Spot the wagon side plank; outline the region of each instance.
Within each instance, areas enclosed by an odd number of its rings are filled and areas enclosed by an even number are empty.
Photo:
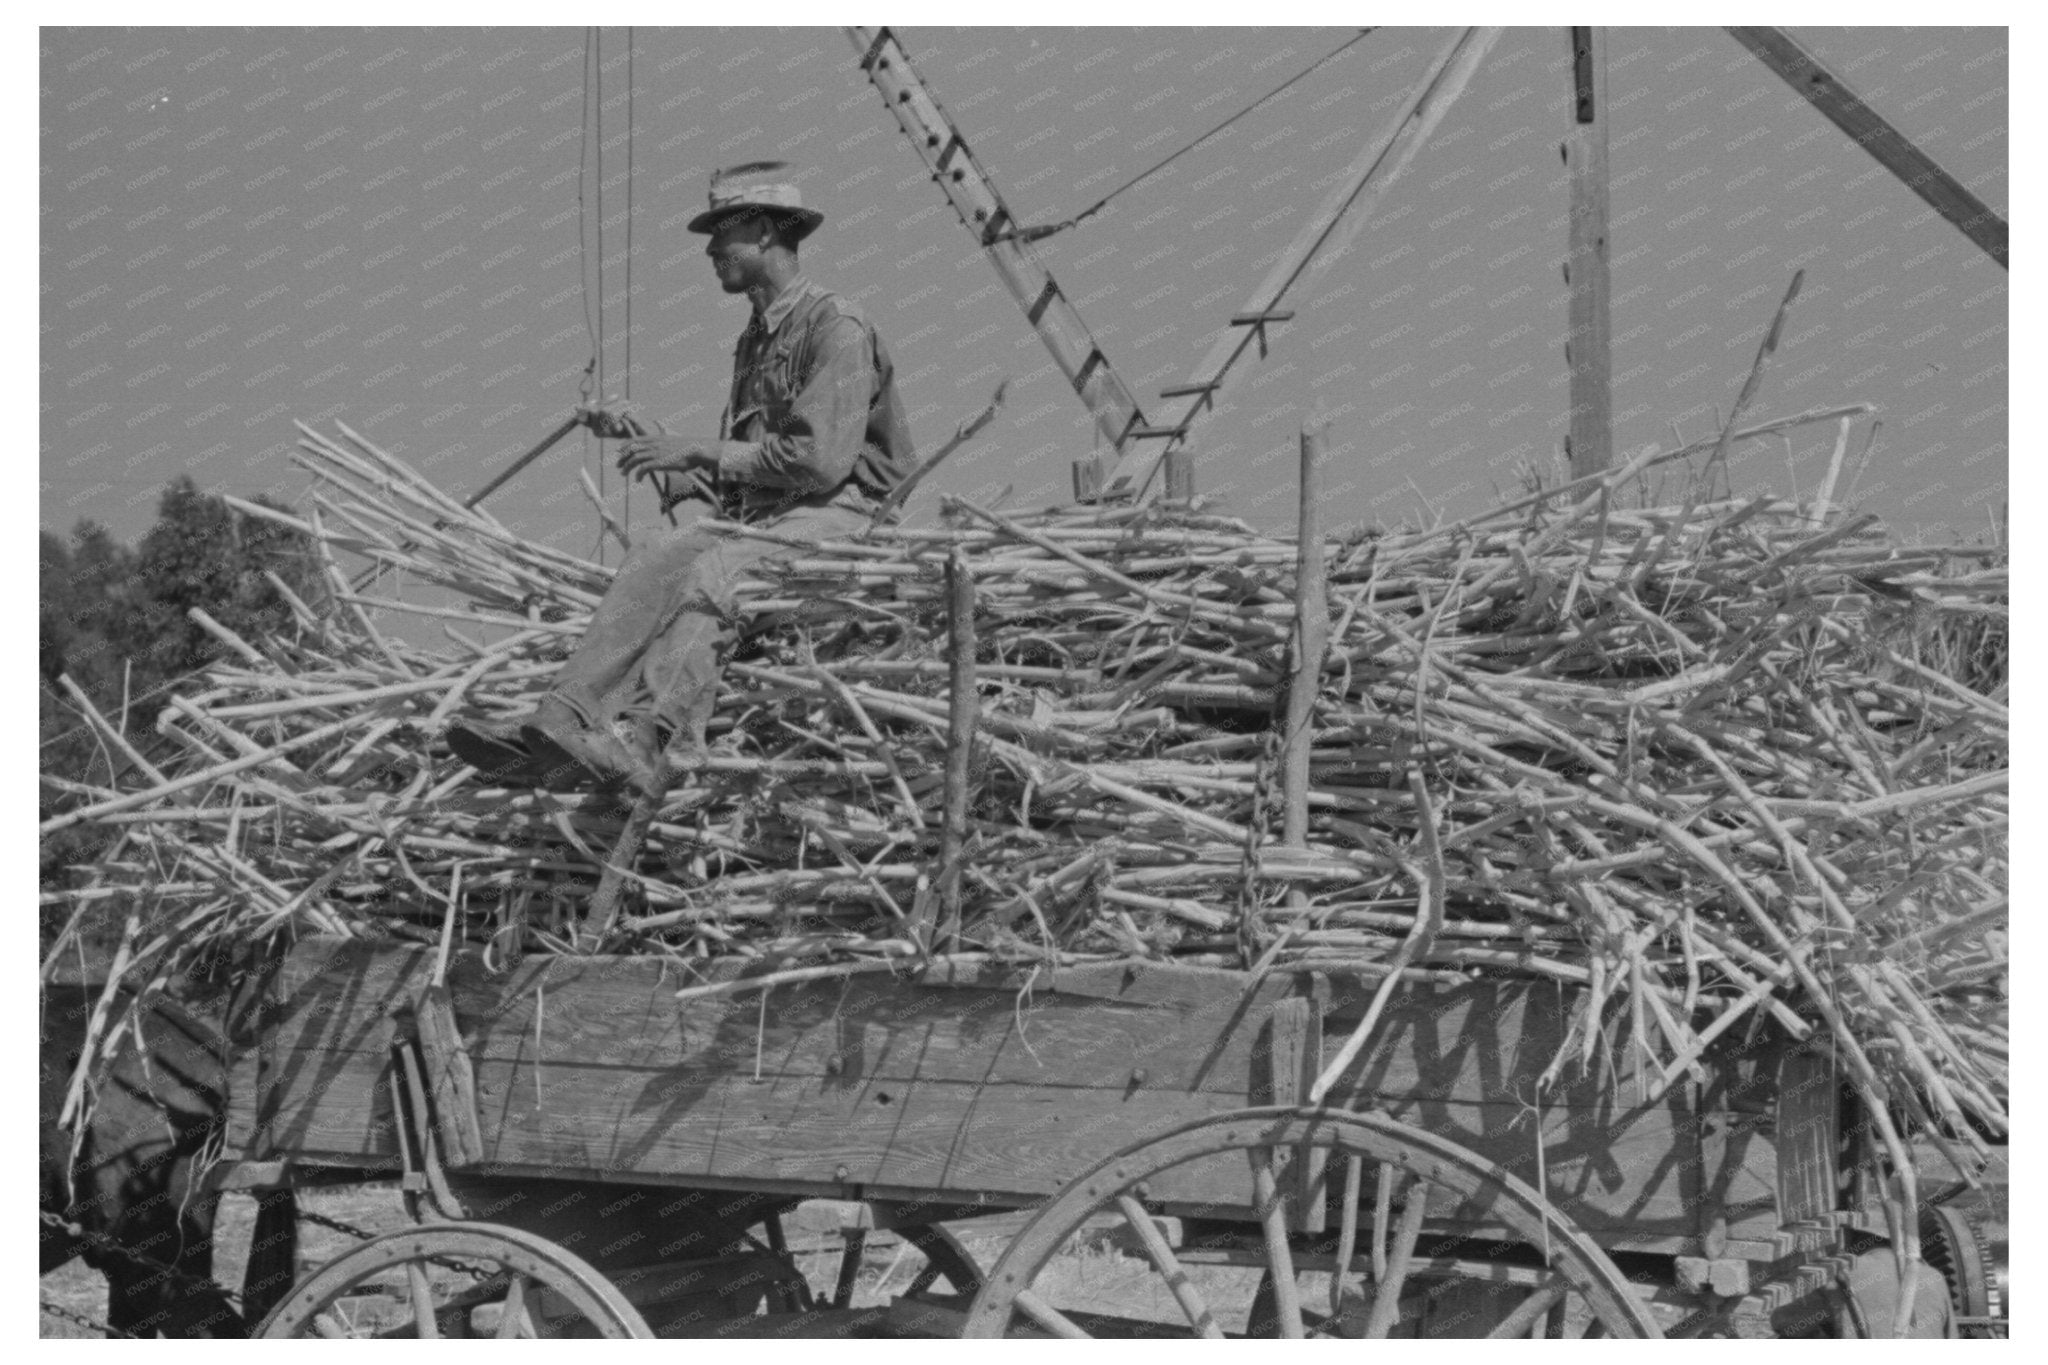
[[[472,957],[457,957],[448,976],[455,1014],[473,1066],[484,1168],[604,1178],[879,1187],[1027,1203],[1107,1152],[1187,1120],[1244,1106],[1267,1059],[1263,1029],[1297,985],[1280,975],[1245,993],[1242,975],[1196,969],[1039,971],[976,967],[902,980],[874,976],[781,987],[767,995],[677,1002],[678,975],[648,958],[536,959],[494,978]],[[1569,1000],[1541,985],[1480,982],[1405,992],[1361,1061],[1331,1093],[1334,1102],[1391,1113],[1454,1139],[1540,1187],[1590,1233],[1657,1250],[1695,1239],[1703,1200],[1721,1205],[1730,1237],[1769,1238],[1780,1225],[1776,1153],[1754,1120],[1777,1084],[1774,1060],[1737,1055],[1716,1059],[1714,1087],[1697,1101],[1682,1087],[1650,1103],[1620,1050],[1605,1074],[1535,1086],[1564,1041]],[[339,942],[302,944],[280,976],[275,1029],[266,1048],[260,1136],[278,1156],[359,1159],[395,1154],[384,1087],[393,1014],[414,1000],[432,959],[429,950]],[[1164,1203],[1243,1205],[1250,1195],[1242,1161],[1187,1168],[1152,1194]],[[1322,1029],[1342,1038],[1363,1009],[1364,992],[1337,982],[1328,988]],[[1726,1139],[1702,1143],[1702,1113]]]

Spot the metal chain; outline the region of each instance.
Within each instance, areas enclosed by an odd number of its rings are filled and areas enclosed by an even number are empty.
[[[300,1221],[331,1229],[367,1241],[381,1235],[302,1207],[297,1211]],[[440,1255],[429,1255],[423,1258],[426,1262],[465,1275],[480,1283],[489,1279],[493,1272],[483,1270],[472,1264],[466,1264],[452,1257]]]
[[[39,1300],[42,1312],[104,1336],[128,1339],[139,1339],[136,1334],[128,1332],[43,1298]]]
[[[45,1225],[55,1228],[103,1252],[114,1255],[185,1286],[222,1294],[238,1312],[242,1310],[239,1294],[209,1277],[196,1276],[141,1253],[133,1251],[107,1235],[89,1230],[45,1210],[39,1210],[39,1217]]]
[[[352,1225],[342,1220],[325,1215],[301,1206],[297,1212],[297,1218],[302,1222],[309,1223],[352,1236],[360,1240],[370,1240],[378,1234]]]
[[[239,1313],[244,1307],[238,1293],[211,1279],[194,1276],[125,1247],[105,1235],[91,1231],[44,1210],[38,1210],[42,1222],[84,1242],[188,1286],[222,1293]],[[295,1213],[299,1221],[332,1230],[365,1242],[379,1234],[302,1206]],[[41,1301],[43,1310],[78,1325],[109,1336],[134,1338],[134,1335],[45,1300]],[[490,1278],[490,1273],[445,1256],[427,1256],[426,1260],[481,1282]]]

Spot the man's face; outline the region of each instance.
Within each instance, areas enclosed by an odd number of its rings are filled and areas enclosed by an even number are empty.
[[[763,255],[771,234],[766,220],[758,216],[732,219],[721,226],[711,235],[706,251],[724,292],[731,294],[741,293],[762,277],[764,270]]]

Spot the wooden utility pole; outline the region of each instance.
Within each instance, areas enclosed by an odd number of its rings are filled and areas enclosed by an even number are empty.
[[[1589,26],[1570,27],[1573,125],[1563,148],[1570,184],[1569,240],[1566,272],[1569,294],[1566,350],[1570,377],[1569,466],[1573,479],[1601,472],[1612,465],[1612,424],[1609,256],[1609,197],[1605,28]]]

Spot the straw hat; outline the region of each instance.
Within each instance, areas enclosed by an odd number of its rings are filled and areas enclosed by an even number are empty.
[[[821,211],[803,207],[799,188],[793,183],[769,181],[767,175],[785,169],[788,163],[773,161],[751,163],[714,171],[710,179],[709,208],[689,221],[686,228],[693,233],[713,234],[730,218],[753,213],[767,213],[791,225],[791,239],[798,242],[812,233],[825,220]]]

